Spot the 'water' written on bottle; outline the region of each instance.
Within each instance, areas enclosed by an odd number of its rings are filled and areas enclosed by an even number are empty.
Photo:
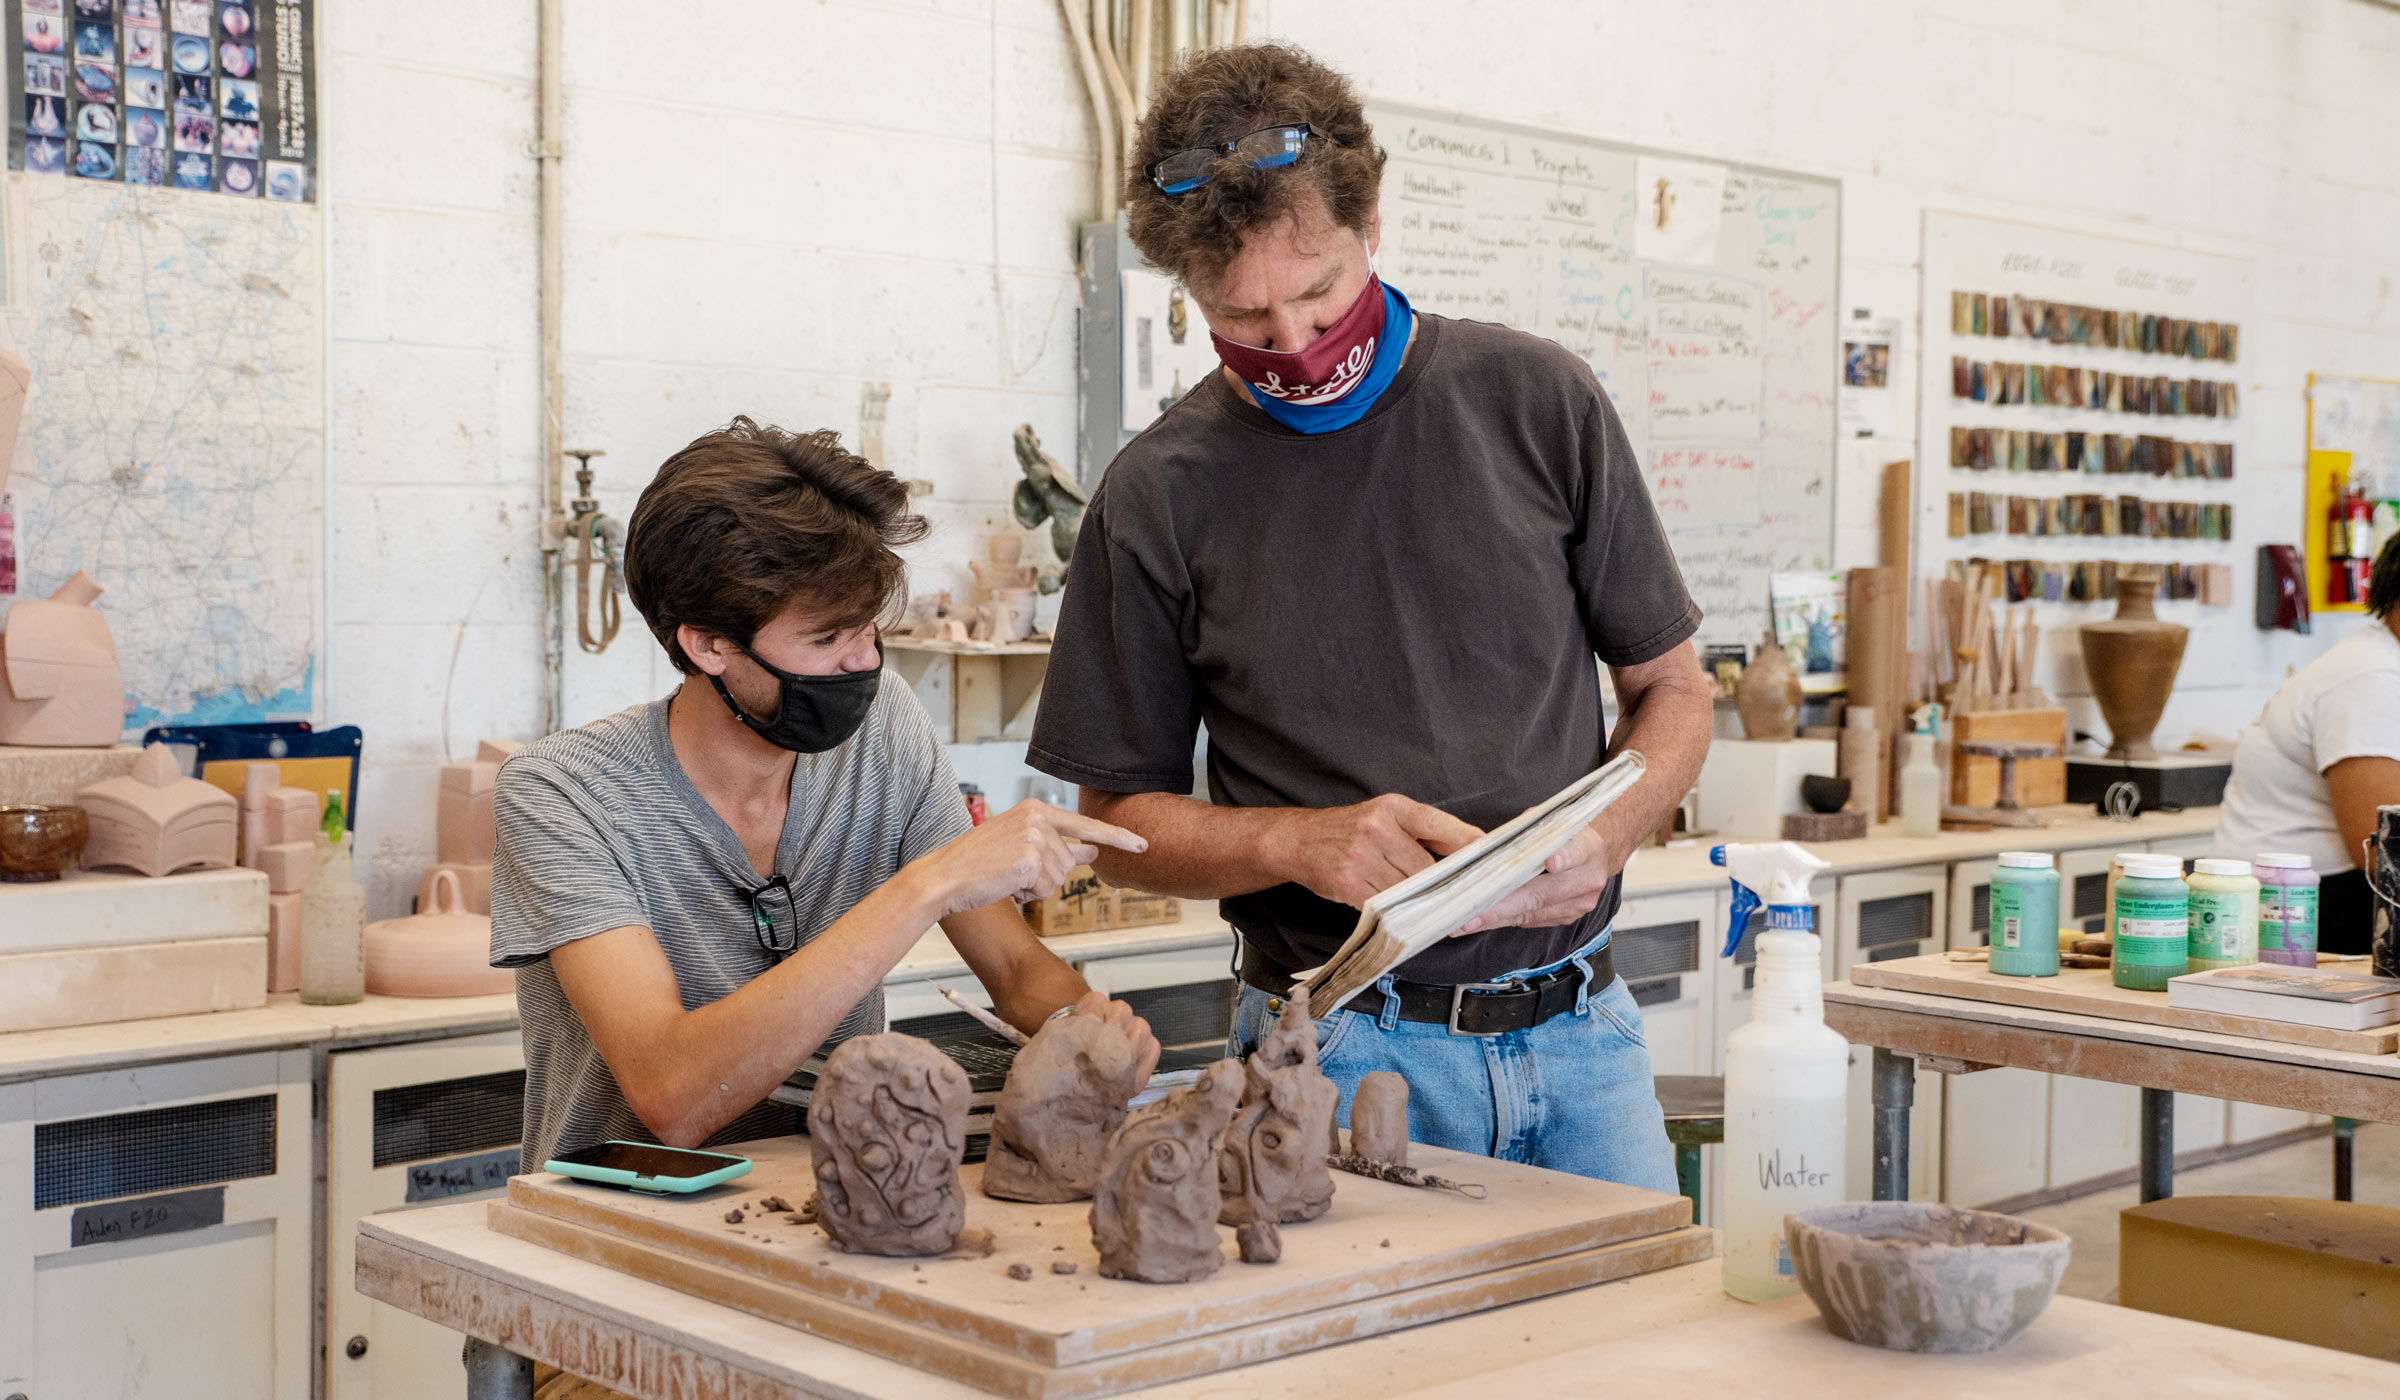
[[[1822,1186],[1831,1180],[1830,1172],[1812,1170],[1807,1167],[1805,1153],[1800,1154],[1792,1168],[1785,1169],[1779,1149],[1774,1154],[1758,1158],[1759,1179],[1762,1189],[1808,1189]]]

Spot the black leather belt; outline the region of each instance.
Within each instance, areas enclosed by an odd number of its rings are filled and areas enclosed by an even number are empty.
[[[1515,981],[1437,985],[1395,980],[1392,987],[1399,1000],[1399,1019],[1446,1024],[1453,1034],[1486,1037],[1534,1027],[1557,1015],[1574,1009],[1584,984],[1583,972],[1571,963],[1538,977]],[[1612,949],[1606,945],[1583,960],[1591,967],[1590,992],[1596,996],[1616,979]],[[1351,999],[1343,1009],[1371,1016],[1381,1015],[1383,995],[1371,986]]]

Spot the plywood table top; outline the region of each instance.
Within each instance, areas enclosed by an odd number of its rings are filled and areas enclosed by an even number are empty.
[[[2230,1329],[2063,1296],[2055,1298],[2027,1332],[2004,1348],[1980,1355],[1940,1356],[1893,1352],[1849,1343],[1830,1335],[1805,1297],[1749,1307],[1416,1391],[1423,1400],[1580,1400],[1599,1392],[1624,1396],[1773,1395],[1783,1400],[1854,1400],[1866,1396],[1946,1396],[1994,1400],[2167,1395],[2248,1400],[2271,1395],[2307,1395],[2313,1400],[2400,1395],[2400,1365]]]

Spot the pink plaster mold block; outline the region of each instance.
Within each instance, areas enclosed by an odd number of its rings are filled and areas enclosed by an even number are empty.
[[[318,863],[314,836],[319,814],[319,801],[314,791],[281,785],[279,764],[257,763],[246,767],[244,792],[241,799],[242,864],[266,872],[274,895],[298,895],[313,881]]]
[[[91,837],[82,857],[86,868],[118,866],[156,877],[195,865],[235,865],[240,806],[231,795],[207,783],[183,776],[167,746],[155,744],[146,747],[130,775],[99,782],[77,793],[77,803],[90,815]]]
[[[437,815],[437,857],[442,864],[489,865],[493,859],[495,843],[494,788],[500,763],[479,761],[447,765],[442,768]]]
[[[0,350],[0,492],[4,492],[11,474],[14,452],[30,388],[30,368],[22,358],[11,352]]]
[[[91,606],[103,590],[87,572],[78,571],[46,599],[20,600],[10,608],[0,629],[0,745],[39,747],[103,747],[115,744],[125,726],[124,686],[112,638],[105,619]]]
[[[298,893],[269,895],[267,991],[271,993],[297,992],[299,983],[300,945],[302,925],[302,895]]]

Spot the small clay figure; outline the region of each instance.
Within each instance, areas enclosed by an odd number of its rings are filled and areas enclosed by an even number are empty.
[[[995,1110],[994,1125],[982,1180],[985,1193],[1000,1199],[1045,1203],[1086,1199],[1092,1195],[1108,1138],[1124,1120],[1126,1105],[1135,1089],[1132,1044],[1118,1028],[1099,1018],[1075,1011],[1049,1020],[1017,1054]]]
[[[1288,1223],[1318,1218],[1330,1207],[1334,1187],[1324,1159],[1334,1138],[1338,1091],[1316,1062],[1316,1034],[1305,989],[1297,989],[1287,998],[1277,1024],[1245,1062],[1245,1099],[1227,1131],[1219,1160],[1222,1201],[1220,1223],[1241,1227],[1257,1222]]]
[[[1365,1074],[1354,1094],[1351,1110],[1350,1151],[1359,1156],[1396,1165],[1407,1164],[1409,1087],[1404,1077],[1388,1070]]]
[[[1245,1078],[1241,1067],[1228,1060],[1209,1065],[1196,1083],[1129,1115],[1107,1144],[1089,1218],[1103,1276],[1159,1283],[1188,1282],[1212,1275],[1225,1261],[1216,1225],[1219,1201],[1216,1165],[1226,1127],[1240,1102]]]
[[[837,1246],[847,1252],[904,1256],[941,1254],[951,1248],[965,1221],[959,1176],[970,1093],[965,1071],[923,1039],[887,1032],[846,1041],[828,1056],[807,1114],[820,1225]]]
[[[1053,549],[1062,565],[1069,563],[1090,497],[1083,487],[1043,450],[1033,426],[1025,423],[1013,433],[1014,450],[1025,479],[1015,486],[1012,503],[1016,520],[1028,530],[1049,522]],[[1044,578],[1043,593],[1055,591],[1056,585]]]

